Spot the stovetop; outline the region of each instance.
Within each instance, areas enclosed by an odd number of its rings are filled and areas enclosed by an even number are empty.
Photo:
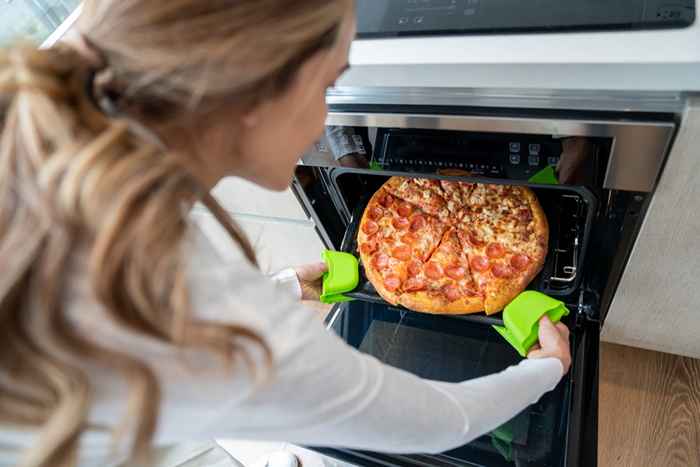
[[[597,0],[536,0],[532,1],[512,0],[357,0],[358,16],[358,34],[360,38],[426,35],[435,35],[564,31],[601,30],[631,30],[687,27],[695,22],[695,0],[617,0],[613,2]]]

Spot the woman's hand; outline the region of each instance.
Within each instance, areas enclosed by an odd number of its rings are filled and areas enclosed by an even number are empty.
[[[539,321],[539,345],[534,346],[528,355],[528,358],[533,359],[552,357],[559,359],[563,366],[565,375],[568,371],[571,364],[571,358],[569,342],[569,329],[561,322],[554,325],[546,315]]]
[[[302,292],[302,300],[314,300],[318,301],[322,292],[322,276],[328,269],[326,263],[314,263],[295,267],[293,267],[299,280]]]

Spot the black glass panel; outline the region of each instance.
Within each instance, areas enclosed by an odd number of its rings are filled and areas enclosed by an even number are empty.
[[[424,315],[364,302],[352,302],[345,305],[334,319],[332,329],[351,345],[393,366],[404,369],[425,378],[455,382],[475,378],[500,371],[520,361],[520,357],[490,326],[449,317]],[[564,465],[565,460],[569,397],[571,386],[570,378],[566,377],[556,388],[505,425],[467,445],[439,456],[444,461],[455,462],[459,465],[521,466],[555,467]]]
[[[357,0],[359,37],[372,37],[412,35],[461,34],[474,33],[622,29],[632,30],[640,29],[687,27],[695,21],[695,0],[619,0],[613,1],[599,0],[364,0]]]

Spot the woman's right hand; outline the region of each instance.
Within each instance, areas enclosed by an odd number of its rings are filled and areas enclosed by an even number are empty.
[[[560,360],[564,369],[564,374],[568,373],[571,363],[571,358],[569,340],[569,330],[567,326],[561,322],[554,325],[546,315],[539,321],[539,344],[535,346],[528,354],[528,358],[535,359],[553,357]]]

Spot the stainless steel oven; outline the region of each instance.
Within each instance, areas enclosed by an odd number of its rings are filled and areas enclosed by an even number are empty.
[[[334,137],[324,138],[305,154],[296,171],[293,189],[327,248],[355,252],[355,228],[369,196],[391,175],[449,179],[444,170],[458,168],[470,174],[456,178],[480,182],[529,185],[536,191],[550,222],[551,236],[550,249],[544,270],[529,287],[562,299],[572,311],[566,322],[572,333],[573,369],[555,389],[504,426],[466,446],[438,455],[417,454],[400,456],[319,447],[322,452],[360,465],[587,466],[596,465],[596,447],[599,334],[662,169],[676,126],[671,114],[475,107],[455,105],[361,103],[345,101],[332,104],[326,133]],[[335,306],[328,318],[328,326],[351,345],[390,364],[432,379],[458,381],[500,371],[520,358],[490,327],[501,322],[500,315],[429,316],[390,306],[380,298],[367,280],[363,278],[351,302]],[[538,183],[535,175],[549,166],[559,167],[562,179],[558,185]]]

